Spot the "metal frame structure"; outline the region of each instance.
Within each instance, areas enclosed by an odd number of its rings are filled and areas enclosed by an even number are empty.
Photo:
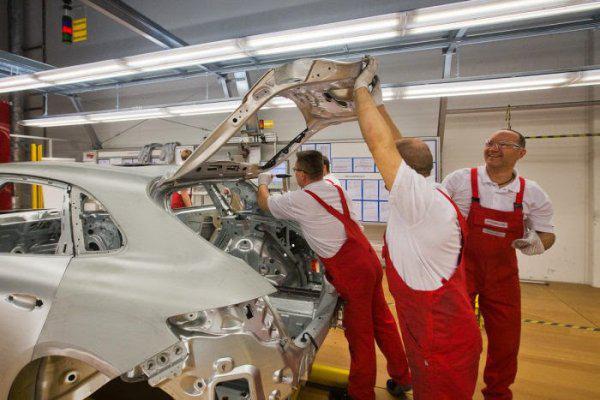
[[[508,40],[597,29],[600,25],[598,15],[588,14],[567,18],[561,21],[552,20],[542,23],[523,24],[517,29],[477,28],[467,33],[466,28],[447,33],[445,37],[429,37],[423,36],[409,37],[401,36],[396,39],[373,44],[350,46],[346,45],[307,52],[312,57],[318,56],[336,59],[346,59],[364,54],[379,55],[441,49],[443,54],[442,79],[450,78],[453,56],[459,47]],[[175,70],[150,73],[134,77],[113,78],[102,81],[38,89],[40,93],[70,96],[73,104],[79,113],[82,109],[81,100],[72,96],[89,92],[137,85],[158,83],[201,76],[209,73],[216,74],[221,82],[226,97],[244,95],[239,91],[240,87],[251,86],[247,72],[254,69],[271,68],[302,56],[302,54],[297,53],[290,55],[253,57],[242,60],[183,68]],[[158,24],[121,1],[93,0],[82,0],[86,4],[164,48],[173,48],[187,46],[186,42],[174,35]],[[52,69],[52,66],[9,54],[0,53],[0,74],[11,74],[16,71],[31,72]],[[447,98],[440,98],[437,134],[443,144],[447,106]],[[93,149],[102,147],[92,127],[87,125],[85,130],[91,141]],[[253,130],[253,124],[249,124],[248,129]]]

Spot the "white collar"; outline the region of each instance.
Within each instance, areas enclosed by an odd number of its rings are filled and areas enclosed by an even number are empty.
[[[312,187],[316,187],[320,184],[324,182],[323,180],[318,180],[320,181],[315,181],[310,183],[303,188],[302,189],[302,190],[306,190],[312,188]]]
[[[495,186],[496,188],[500,188],[498,184],[492,181],[487,172],[486,165],[478,166],[478,174],[483,184]],[[505,189],[514,193],[518,193],[520,189],[520,183],[518,171],[514,168],[513,173],[515,177],[509,184],[499,189]]]

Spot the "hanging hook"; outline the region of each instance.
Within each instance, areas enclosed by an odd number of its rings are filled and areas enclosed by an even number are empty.
[[[510,103],[507,107],[505,115],[506,127],[509,131],[510,130],[512,129],[511,124],[511,108]]]

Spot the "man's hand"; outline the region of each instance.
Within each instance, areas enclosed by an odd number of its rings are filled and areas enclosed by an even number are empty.
[[[371,57],[367,57],[366,60],[367,63],[355,81],[354,90],[364,87],[364,88],[368,88],[368,86],[372,84],[378,69],[378,62],[375,58]]]
[[[532,230],[528,230],[523,238],[512,241],[512,247],[520,250],[523,254],[528,255],[537,255],[541,254],[546,250],[543,243],[536,231]]]
[[[260,173],[258,176],[258,183],[260,187],[260,185],[264,185],[268,186],[273,180],[273,176],[271,173],[263,172],[265,173]]]
[[[373,85],[374,85],[372,91],[371,90],[371,95],[376,106],[378,107],[383,105],[382,91],[381,88],[381,82],[377,74],[374,78]]]

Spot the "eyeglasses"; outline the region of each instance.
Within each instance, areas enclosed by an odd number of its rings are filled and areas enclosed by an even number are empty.
[[[496,147],[502,150],[505,150],[511,148],[517,149],[521,149],[523,147],[513,142],[509,142],[505,141],[497,142],[490,139],[487,139],[485,143],[485,147],[488,148],[494,148]]]
[[[297,168],[293,167],[295,168],[292,168],[294,172],[305,172],[306,174],[306,171],[302,169]]]

